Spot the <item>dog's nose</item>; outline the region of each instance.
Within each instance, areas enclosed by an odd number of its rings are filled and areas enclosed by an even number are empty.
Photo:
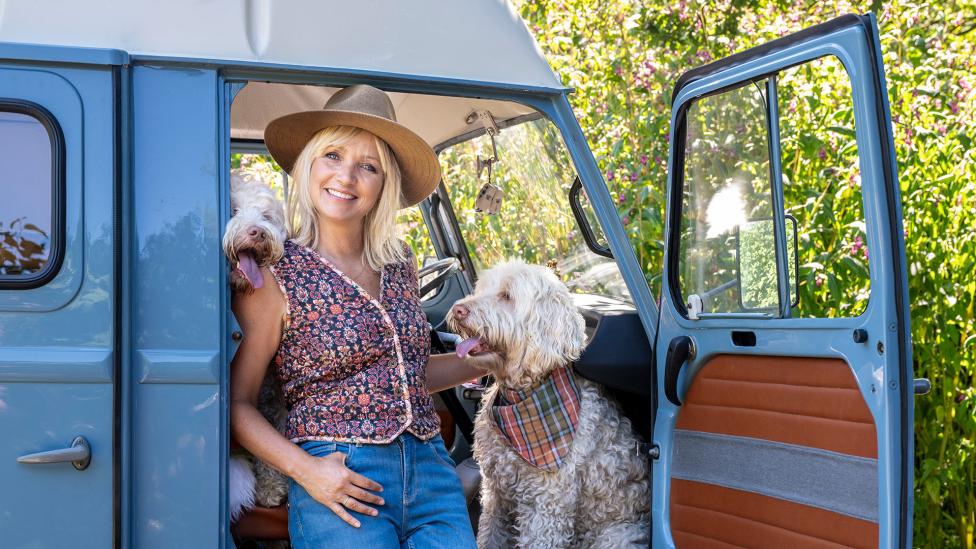
[[[463,320],[467,318],[469,313],[468,308],[463,305],[455,304],[452,309],[452,313],[455,318],[459,320]]]
[[[252,238],[256,240],[264,240],[266,237],[265,232],[257,227],[251,227],[248,231],[248,235]]]

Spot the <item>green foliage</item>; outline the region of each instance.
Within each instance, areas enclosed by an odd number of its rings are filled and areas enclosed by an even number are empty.
[[[843,14],[873,11],[878,15],[895,137],[909,270],[915,374],[933,380],[933,393],[916,401],[916,470],[914,540],[919,547],[972,547],[976,517],[976,323],[973,316],[976,297],[976,190],[974,62],[976,58],[976,3],[972,0],[819,3],[812,0],[680,0],[676,2],[624,0],[515,0],[516,6],[565,83],[577,90],[570,98],[607,181],[645,273],[660,272],[671,90],[676,78],[687,69]],[[794,107],[808,115],[792,126],[784,125],[784,177],[819,182],[786,197],[789,210],[799,220],[800,250],[821,250],[818,256],[801,256],[800,294],[805,316],[852,316],[863,308],[867,292],[862,212],[845,204],[859,204],[858,176],[850,155],[852,112],[836,108],[837,102],[814,97],[799,85],[794,91],[784,89],[782,101],[803,97]],[[659,280],[651,275],[652,290],[659,291]]]

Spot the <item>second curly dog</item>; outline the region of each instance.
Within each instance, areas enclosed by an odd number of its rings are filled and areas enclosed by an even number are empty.
[[[503,362],[491,372],[497,381],[485,394],[475,422],[474,454],[482,472],[481,503],[478,542],[480,548],[648,547],[650,490],[647,463],[636,451],[637,440],[630,423],[600,386],[575,374],[571,365],[585,347],[584,319],[575,307],[569,292],[550,269],[514,261],[497,266],[482,275],[473,294],[457,302],[447,316],[454,331],[466,339],[457,345],[458,355],[492,350],[500,354]]]

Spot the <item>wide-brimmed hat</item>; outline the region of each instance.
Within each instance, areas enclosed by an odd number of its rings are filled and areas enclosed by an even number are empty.
[[[368,85],[353,85],[336,92],[326,103],[322,109],[295,113],[280,117],[270,122],[265,129],[264,138],[269,152],[281,167],[290,174],[299,155],[310,139],[322,129],[334,126],[351,126],[368,131],[386,142],[394,154],[401,172],[403,207],[414,205],[429,196],[440,181],[440,168],[436,155],[428,144],[418,135],[396,121],[396,115],[391,101],[385,92]]]

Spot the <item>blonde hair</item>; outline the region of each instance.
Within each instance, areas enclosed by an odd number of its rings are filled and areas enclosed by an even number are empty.
[[[401,172],[392,151],[384,141],[363,129],[346,126],[333,126],[321,130],[311,138],[297,158],[292,173],[293,188],[289,194],[287,207],[288,211],[289,238],[306,247],[317,248],[319,235],[317,214],[309,185],[312,163],[330,147],[341,146],[362,134],[372,135],[375,140],[384,180],[380,195],[376,203],[364,218],[364,262],[378,272],[384,265],[405,261],[406,255],[396,218],[401,202]]]

